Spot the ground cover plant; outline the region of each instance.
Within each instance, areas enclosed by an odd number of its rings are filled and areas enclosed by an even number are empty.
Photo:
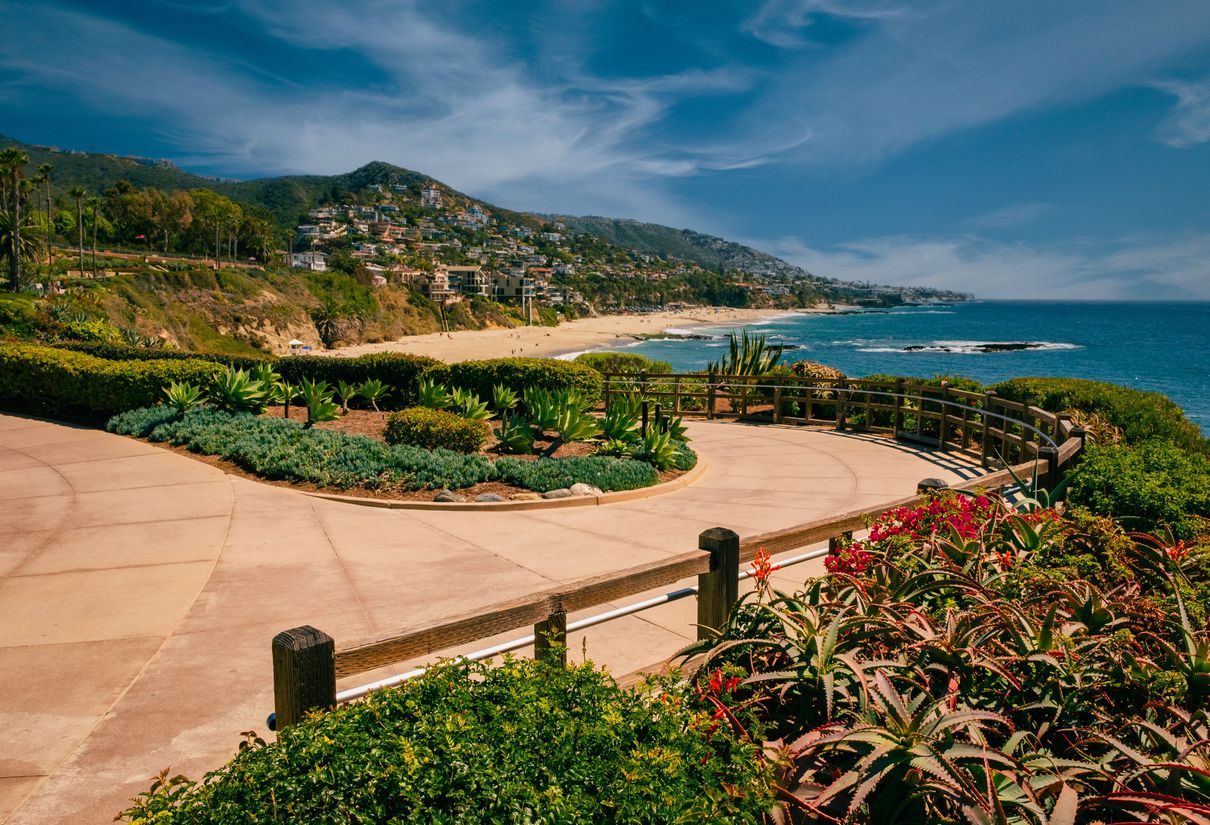
[[[252,825],[275,822],[494,825],[537,823],[757,823],[770,802],[769,773],[756,742],[729,732],[683,688],[668,683],[639,692],[621,689],[605,674],[587,665],[564,668],[508,659],[499,666],[448,663],[399,688],[376,691],[365,700],[319,715],[280,732],[277,743],[267,745],[251,735],[234,760],[199,783],[166,774],[122,816],[136,825]]]
[[[694,649],[709,656],[699,684],[725,709],[752,709],[767,727],[771,750],[780,754],[779,795],[795,822],[868,823],[992,823],[1205,822],[1210,815],[1210,644],[1205,622],[1205,594],[1210,575],[1210,549],[1203,543],[1177,543],[1125,532],[1111,520],[1076,510],[1064,514],[1030,504],[1022,512],[995,498],[942,496],[919,508],[899,508],[872,524],[869,539],[843,545],[827,559],[828,574],[789,594],[770,589],[768,558],[757,554],[755,593],[743,599],[721,636]]]

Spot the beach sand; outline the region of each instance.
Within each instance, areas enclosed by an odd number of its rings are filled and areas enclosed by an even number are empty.
[[[348,357],[380,352],[402,352],[430,356],[446,362],[516,356],[551,357],[596,349],[622,347],[635,343],[637,334],[659,334],[668,329],[690,330],[700,326],[739,325],[787,314],[785,310],[714,308],[704,307],[685,310],[643,314],[611,315],[566,322],[556,327],[520,327],[512,329],[467,330],[404,337],[397,341],[343,347],[321,354]]]

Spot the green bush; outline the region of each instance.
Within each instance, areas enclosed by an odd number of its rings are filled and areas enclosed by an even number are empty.
[[[142,796],[123,817],[139,825],[298,823],[386,823],[440,825],[637,823],[758,822],[772,802],[770,770],[759,754],[759,743],[715,723],[685,689],[671,686],[640,692],[619,688],[611,678],[587,665],[554,668],[527,660],[507,660],[496,668],[477,663],[446,664],[398,688],[375,691],[365,701],[347,705],[281,731],[273,745],[251,737],[231,762],[202,783],[172,778]]]
[[[1209,449],[1197,426],[1187,420],[1181,408],[1162,394],[1142,391],[1104,382],[1066,378],[1016,378],[993,385],[990,389],[1006,399],[1027,403],[1057,412],[1074,409],[1097,414],[1122,430],[1127,442],[1134,443],[1155,439],[1170,442],[1187,449],[1205,452]]]
[[[63,324],[59,330],[60,336],[66,339],[89,342],[118,342],[121,338],[121,331],[114,325],[106,321],[71,321]]]
[[[175,360],[205,360],[247,370],[251,370],[262,364],[273,361],[271,356],[237,355],[209,352],[199,352],[150,347],[131,346],[125,343],[89,341],[57,341],[54,347],[87,353],[99,358],[118,361]]]
[[[606,492],[650,487],[658,482],[658,475],[651,465],[641,461],[601,456],[545,458],[534,460],[502,458],[494,462],[501,480],[530,490],[542,492],[569,487],[577,482],[591,484]]]
[[[19,294],[0,296],[0,335],[11,335],[25,338],[34,336],[41,328],[41,322],[31,300],[27,296]]]
[[[193,359],[133,361],[112,361],[77,352],[32,344],[0,344],[0,403],[29,412],[63,418],[89,420],[103,419],[130,409],[155,405],[162,400],[162,388],[177,381],[206,386],[222,370],[219,364]]]
[[[586,366],[600,373],[613,372],[640,373],[672,373],[672,365],[668,362],[649,358],[643,355],[635,353],[609,352],[591,352],[581,354],[575,358],[575,362]]]
[[[309,429],[294,421],[227,413],[204,406],[154,424],[158,412],[138,409],[112,418],[106,427],[113,432],[144,435],[152,441],[176,444],[200,453],[218,456],[262,477],[336,487],[393,488],[412,490],[468,487],[497,478],[493,463],[481,456],[468,456],[444,449],[431,450],[405,445],[388,445],[375,439],[328,430]]]
[[[387,352],[370,354],[352,358],[320,356],[295,356],[280,358],[273,365],[289,383],[299,383],[305,378],[314,381],[323,381],[334,387],[342,381],[348,384],[361,384],[368,380],[378,380],[393,388],[389,406],[397,408],[407,407],[415,402],[418,379],[422,373],[442,363],[435,359],[411,354]]]
[[[425,407],[415,407],[389,414],[384,436],[388,444],[404,444],[427,448],[443,448],[463,453],[472,453],[481,449],[486,442],[489,434],[489,426],[485,421],[468,419],[454,413]]]
[[[574,390],[579,392],[588,408],[595,407],[602,397],[602,380],[600,374],[584,365],[555,359],[502,358],[482,361],[469,361],[432,367],[425,371],[424,377],[449,388],[461,388],[469,390],[482,398],[491,398],[496,384],[520,394],[527,388],[537,388],[551,391]]]
[[[1071,475],[1068,499],[1098,514],[1113,516],[1133,530],[1151,531],[1168,524],[1180,538],[1192,538],[1199,525],[1193,516],[1210,517],[1210,458],[1169,445],[1153,442],[1132,447],[1119,445],[1089,447],[1082,462]]]

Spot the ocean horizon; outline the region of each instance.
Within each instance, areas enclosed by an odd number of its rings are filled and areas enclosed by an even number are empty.
[[[1027,376],[1057,376],[1098,380],[1165,394],[1183,408],[1188,418],[1210,436],[1210,302],[1003,300],[977,300],[961,303],[923,304],[842,314],[770,313],[770,317],[750,324],[671,329],[672,338],[641,341],[624,350],[670,362],[676,371],[701,370],[724,355],[727,333],[744,329],[767,336],[768,342],[787,346],[782,362],[817,361],[856,377],[877,374],[912,376],[961,375],[986,383]]]

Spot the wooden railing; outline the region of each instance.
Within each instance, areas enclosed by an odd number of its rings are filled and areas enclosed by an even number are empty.
[[[1047,450],[1057,449],[1066,436],[1059,427],[1064,415],[1000,397],[994,392],[972,392],[956,388],[943,381],[937,386],[906,380],[849,379],[825,380],[787,376],[764,377],[704,374],[605,373],[603,405],[607,407],[616,395],[637,393],[646,403],[646,414],[656,421],[669,416],[702,416],[709,420],[727,418],[767,423],[830,426],[843,431],[883,433],[946,451],[958,452],[980,461],[981,467],[1002,466],[1039,458],[1047,460]]]
[[[697,622],[699,638],[705,638],[725,625],[737,596],[740,566],[752,561],[760,547],[772,555],[826,541],[833,547],[887,511],[902,506],[917,506],[926,500],[929,488],[946,485],[934,479],[925,479],[914,496],[745,538],[726,528],[712,528],[699,535],[698,549],[635,567],[558,586],[443,619],[368,638],[344,642],[338,647],[332,637],[308,625],[279,633],[272,642],[276,728],[294,724],[310,710],[336,705],[336,680],[522,628],[533,627],[535,655],[546,659],[564,656],[568,613],[594,607],[697,576]],[[1013,484],[1013,476],[1037,476],[1041,485],[1055,486],[1080,457],[1084,433],[1062,418],[1054,418],[1057,448],[1008,468],[957,485],[955,489],[996,489]],[[999,430],[1009,434],[1013,424],[1007,420]],[[901,412],[910,406],[890,407]]]

